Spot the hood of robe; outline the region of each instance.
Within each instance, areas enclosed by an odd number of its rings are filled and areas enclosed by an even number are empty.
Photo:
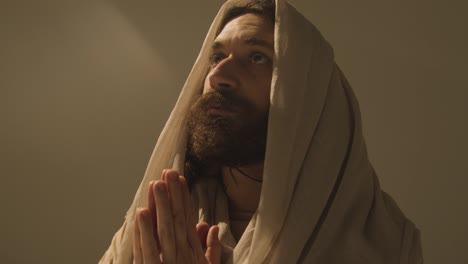
[[[422,256],[419,231],[403,214],[393,200],[380,189],[378,179],[368,158],[362,130],[359,106],[350,86],[334,60],[333,49],[316,28],[290,4],[283,0],[276,0],[276,13],[274,37],[275,54],[271,87],[267,142],[262,189],[258,208],[239,242],[234,242],[230,233],[226,198],[217,184],[200,182],[193,190],[194,203],[199,207],[200,219],[221,226],[221,241],[226,244],[222,263],[258,264],[263,263],[422,263]],[[124,225],[115,235],[111,245],[99,263],[132,264],[132,231],[136,208],[145,206],[149,182],[159,178],[163,169],[172,167],[183,173],[187,139],[186,122],[190,107],[199,94],[209,66],[210,48],[226,12],[232,7],[245,5],[249,0],[230,0],[223,5],[213,22],[205,39],[203,46],[173,110],[158,140],[145,174],[126,217]]]

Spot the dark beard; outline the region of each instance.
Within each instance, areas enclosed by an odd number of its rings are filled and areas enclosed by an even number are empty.
[[[222,166],[237,167],[256,163],[264,160],[266,144],[268,120],[268,112],[262,113],[252,104],[243,98],[231,93],[214,91],[200,96],[191,108],[187,123],[188,131],[188,160],[204,167],[219,168]],[[213,106],[220,106],[224,109],[232,109],[236,112],[233,116],[227,115],[216,115],[208,113],[209,108]]]

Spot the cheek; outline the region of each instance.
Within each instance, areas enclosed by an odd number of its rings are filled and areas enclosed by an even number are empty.
[[[264,111],[268,111],[269,110],[270,102],[271,82],[271,74],[267,74],[269,75],[264,76],[259,86],[260,87],[259,91],[259,95],[260,109]]]
[[[209,89],[208,76],[206,76],[204,81],[203,84],[202,94],[206,94],[207,93]]]
[[[269,110],[270,102],[271,78],[271,74],[265,72],[265,73],[256,76],[250,79],[249,83],[245,83],[245,87],[248,87],[248,89],[245,89],[245,94],[253,104],[254,104],[258,111],[265,112]]]
[[[202,94],[205,94],[211,91],[209,79],[210,75],[210,72],[208,72],[205,76],[205,78],[203,82],[203,87]]]

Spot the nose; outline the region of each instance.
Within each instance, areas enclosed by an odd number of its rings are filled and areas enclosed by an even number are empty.
[[[239,79],[238,77],[240,73],[241,69],[239,64],[231,54],[230,56],[225,58],[221,61],[213,68],[209,74],[208,78],[210,86],[213,90],[230,90],[234,89],[239,86]]]

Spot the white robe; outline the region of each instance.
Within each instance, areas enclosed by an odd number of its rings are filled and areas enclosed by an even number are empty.
[[[360,113],[358,103],[347,80],[334,61],[333,50],[316,28],[293,7],[283,0],[277,0],[274,39],[275,54],[271,87],[268,131],[262,190],[257,210],[238,243],[233,238],[229,228],[228,204],[225,194],[216,182],[203,181],[196,185],[192,194],[195,206],[199,208],[200,220],[220,225],[220,238],[224,245],[223,262],[239,264],[284,263],[341,263],[395,263],[404,264],[423,263],[419,230],[405,217],[391,197],[380,189],[378,179],[368,158],[362,131]],[[160,179],[161,169],[173,167],[183,174],[187,135],[186,128],[186,117],[192,102],[200,93],[204,78],[208,70],[210,48],[225,12],[231,7],[245,4],[249,0],[231,0],[223,5],[211,26],[199,55],[183,88],[176,105],[159,138],[143,179],[121,229],[115,235],[111,245],[99,263],[132,264],[132,232],[136,208],[145,206],[149,181]]]

